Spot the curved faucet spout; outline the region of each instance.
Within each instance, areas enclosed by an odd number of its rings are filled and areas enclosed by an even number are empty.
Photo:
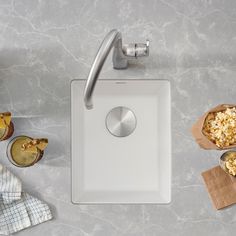
[[[109,53],[115,44],[120,44],[121,47],[116,46],[118,47],[116,48],[122,48],[121,35],[121,33],[114,29],[107,34],[102,43],[99,49],[95,58],[88,77],[85,88],[84,95],[84,99],[85,105],[87,109],[92,109],[93,107],[92,97],[93,93],[98,77],[106,59]],[[123,52],[122,51],[122,50],[120,52],[122,57]]]
[[[148,56],[149,52],[149,41],[147,41],[147,44],[130,44],[122,48],[122,38],[121,34],[118,30],[114,29],[107,34],[102,43],[98,51],[91,68],[88,77],[85,87],[84,94],[84,102],[87,109],[92,109],[93,105],[92,98],[95,86],[99,75],[107,57],[112,48],[114,47],[113,56],[113,65],[114,69],[126,69],[128,65],[128,59],[132,58],[136,58],[140,56]]]

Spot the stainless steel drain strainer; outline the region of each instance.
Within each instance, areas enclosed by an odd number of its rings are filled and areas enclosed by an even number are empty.
[[[124,137],[128,136],[135,130],[137,122],[136,118],[134,114],[130,109],[125,107],[120,106],[114,108],[107,114],[106,121],[106,126],[109,132],[113,135],[117,137]]]

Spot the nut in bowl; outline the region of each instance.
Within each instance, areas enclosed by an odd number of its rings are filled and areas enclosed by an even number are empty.
[[[223,150],[227,149],[236,148],[236,105],[221,104],[207,112],[193,125],[192,129],[192,133],[195,139],[199,146],[205,149],[212,149]]]
[[[220,158],[220,163],[219,163],[222,169],[227,173],[235,177],[236,177],[236,151],[228,151],[224,153]]]

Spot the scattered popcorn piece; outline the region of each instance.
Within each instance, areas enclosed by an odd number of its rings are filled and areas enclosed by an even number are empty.
[[[203,128],[203,132],[206,137],[213,142],[219,147],[221,148],[223,147],[227,147],[231,145],[236,144],[236,108],[234,107],[232,108],[227,108],[226,110],[209,114],[206,118]]]

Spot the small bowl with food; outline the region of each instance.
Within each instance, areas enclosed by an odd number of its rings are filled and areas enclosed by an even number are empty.
[[[232,150],[228,151],[224,153],[223,154],[220,158],[220,159],[219,163],[221,167],[224,171],[232,176],[236,177],[236,150]]]

